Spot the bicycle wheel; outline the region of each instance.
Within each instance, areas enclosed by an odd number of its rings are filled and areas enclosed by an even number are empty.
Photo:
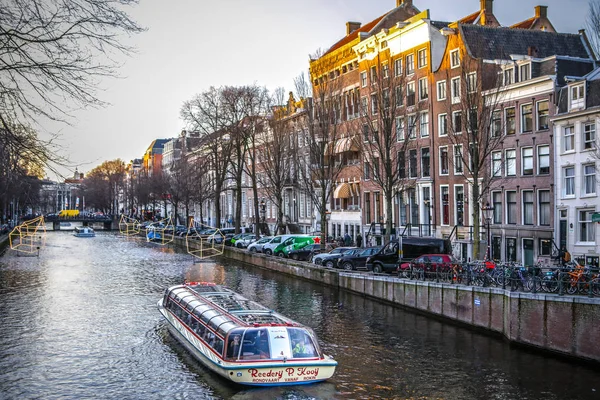
[[[592,292],[595,296],[599,296],[600,294],[600,278],[595,278],[590,282]]]
[[[541,285],[542,289],[546,292],[550,293],[554,293],[558,292],[558,279],[555,278],[550,276],[546,276],[542,278]]]
[[[575,282],[569,281],[567,284],[566,291],[568,294],[573,295],[577,293],[579,289],[578,286],[577,282]]]

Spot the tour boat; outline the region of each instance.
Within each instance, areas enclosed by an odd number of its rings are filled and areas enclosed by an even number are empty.
[[[261,386],[272,386],[306,384],[323,381],[331,377],[334,373],[337,363],[333,358],[322,353],[314,333],[311,329],[287,318],[223,286],[204,282],[191,282],[183,285],[174,286],[166,290],[163,298],[158,303],[159,311],[168,322],[168,327],[171,332],[193,356],[213,371],[225,378],[239,384]]]
[[[85,226],[83,227],[75,227],[75,231],[74,236],[79,237],[94,237],[95,235],[95,231],[90,227]]]

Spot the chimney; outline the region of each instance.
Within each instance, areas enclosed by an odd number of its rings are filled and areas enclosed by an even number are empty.
[[[346,35],[348,35],[355,31],[361,27],[361,23],[359,22],[354,22],[350,21],[346,23]]]
[[[401,6],[405,4],[407,6],[412,6],[412,0],[396,0],[396,7],[397,7]]]
[[[535,11],[535,17],[538,18],[547,18],[547,11],[548,7],[546,6],[539,5],[534,7]]]
[[[480,0],[480,10],[483,11],[488,14],[492,14],[493,12],[493,0]]]

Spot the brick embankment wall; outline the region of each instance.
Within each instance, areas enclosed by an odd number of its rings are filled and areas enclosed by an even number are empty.
[[[311,264],[250,253],[230,248],[225,248],[223,257],[260,267],[347,290],[434,316],[502,335],[511,342],[589,361],[600,363],[600,298],[590,298],[579,296],[560,296],[552,294],[537,294],[513,292],[497,288],[485,288],[406,280],[390,276],[377,276],[370,274],[345,272],[316,267]]]

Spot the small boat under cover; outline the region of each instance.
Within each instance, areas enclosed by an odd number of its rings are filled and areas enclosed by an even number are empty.
[[[95,235],[95,231],[90,227],[85,226],[87,227],[76,227],[75,230],[74,236],[79,237],[94,237]]]

